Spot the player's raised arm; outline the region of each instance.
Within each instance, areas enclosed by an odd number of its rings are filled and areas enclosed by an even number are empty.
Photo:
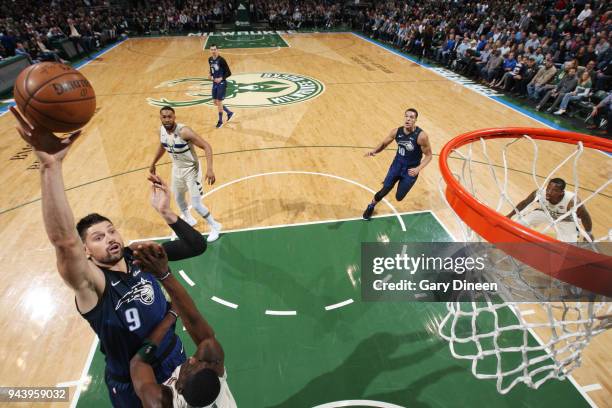
[[[201,254],[206,251],[207,244],[205,239],[200,233],[179,217],[170,209],[170,194],[169,187],[159,176],[150,174],[148,179],[151,183],[151,204],[173,230],[177,234],[178,240],[166,242],[163,245],[167,253],[170,260],[174,261],[193,257]]]
[[[536,196],[537,190],[535,190],[523,200],[516,205],[516,209],[511,211],[510,213],[506,215],[507,218],[511,218],[516,214],[516,210],[519,212],[523,210],[528,205],[532,202],[533,202]]]
[[[369,156],[374,156],[378,153],[384,150],[388,145],[392,143],[395,137],[396,131],[396,129],[392,129],[388,136],[379,143],[376,147],[376,148],[371,151],[366,153],[364,156],[368,157]]]
[[[156,174],[156,164],[161,158],[164,155],[165,151],[164,147],[160,144],[159,144],[151,165],[149,170],[150,174]]]
[[[30,126],[15,108],[11,106],[11,111],[19,122],[17,129],[22,138],[31,145],[40,163],[42,206],[44,224],[49,240],[55,248],[58,271],[63,279],[75,292],[79,309],[83,311],[87,311],[97,304],[98,296],[104,290],[104,278],[101,273],[97,276],[94,270],[89,265],[83,248],[83,244],[76,230],[74,217],[66,196],[62,171],[62,162],[71,146],[81,133],[74,132],[70,137],[62,139],[58,138],[51,132],[43,128]]]
[[[185,140],[192,143],[205,151],[206,160],[207,166],[207,170],[205,178],[210,186],[215,183],[215,177],[213,169],[213,151],[211,145],[190,128],[186,126],[181,129],[181,137]]]
[[[162,320],[149,335],[138,352],[134,355],[130,361],[130,375],[135,391],[145,408],[152,407],[172,407],[171,391],[167,387],[157,384],[154,371],[151,365],[155,362],[156,351],[164,336],[172,327],[176,322],[177,315],[174,311],[170,310]]]
[[[197,309],[192,299],[180,283],[175,279],[170,270],[168,263],[168,258],[162,246],[153,242],[145,242],[130,246],[133,250],[136,261],[143,268],[158,278],[162,285],[166,290],[172,301],[173,306],[183,321],[186,329],[196,345],[203,341],[213,339],[215,335],[213,329],[207,322]]]

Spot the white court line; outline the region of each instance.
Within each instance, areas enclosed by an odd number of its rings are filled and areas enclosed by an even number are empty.
[[[526,316],[535,314],[536,312],[532,309],[524,310],[520,310],[519,308],[519,311],[522,316]]]
[[[216,297],[217,296],[212,296],[211,299],[212,300],[218,303],[234,309],[238,309],[238,305],[220,298]]]
[[[84,367],[81,374],[81,380],[86,378],[94,356],[99,341],[97,335],[93,341]],[[82,383],[76,386],[74,395],[69,408],[74,408],[77,404],[79,399],[82,387]]]
[[[432,215],[442,227],[454,242],[456,242],[458,241],[454,235],[442,221],[433,210],[430,210],[430,211]]]
[[[531,116],[513,107],[510,103],[506,104],[490,96],[484,95],[471,88],[461,84],[460,85],[464,88],[480,95],[510,109],[543,125],[549,128],[555,129],[554,127],[538,119],[537,116]],[[388,49],[383,46],[353,33],[352,34],[365,42],[369,43],[385,50],[390,53],[417,64],[422,68],[439,76],[444,78],[455,85],[455,82],[451,81],[440,73],[433,70],[407,58],[406,56],[399,53]],[[567,377],[577,389],[589,404],[593,407],[597,407],[593,400],[585,393],[580,385],[575,380],[572,375],[568,375]],[[544,345],[544,344],[540,337],[530,328],[529,329],[530,334],[537,340],[540,345]],[[515,314],[517,313],[514,308],[510,308]],[[550,350],[546,349],[549,354]],[[561,127],[559,128],[563,129],[565,128]]]
[[[283,228],[312,225],[341,222],[360,220],[362,220],[362,217],[352,217],[348,218],[334,219],[303,222],[290,224],[281,224],[256,227],[252,227],[233,229],[223,229],[222,233],[242,232],[262,230],[270,229]],[[156,240],[169,240],[173,235],[163,236],[138,239],[130,242],[136,242]],[[405,215],[429,213],[434,213],[430,210],[419,210],[417,211],[398,212],[399,215]],[[395,217],[397,214],[384,214],[380,215],[376,215],[372,216],[372,219]],[[201,235],[206,235],[209,233],[204,233]]]
[[[373,194],[377,192],[360,183],[350,179],[335,175],[326,173],[303,171],[292,171],[282,171],[262,173],[246,176],[229,182],[215,188],[203,195],[203,198],[205,198],[213,193],[236,183],[247,180],[260,177],[274,175],[314,175],[326,177],[344,181],[362,188]],[[398,219],[403,231],[406,232],[406,227],[403,220],[396,209],[387,199],[382,199],[394,213]]]
[[[54,386],[60,388],[66,387],[70,387],[79,385],[83,383],[83,379],[78,379],[80,380],[76,380],[58,383]]]
[[[312,408],[331,408],[354,407],[352,406],[359,407],[382,408],[406,408],[401,406],[386,402],[370,400],[346,400],[342,401],[338,401],[326,403]]]
[[[598,383],[594,383],[596,384],[592,384],[585,386],[581,387],[584,392],[590,392],[600,390],[604,388]]]
[[[270,310],[266,310],[265,313],[267,315],[287,316],[297,315],[297,311],[280,311]]]
[[[185,281],[187,283],[191,286],[195,286],[195,284],[184,271],[185,270],[179,270],[179,274]]]
[[[330,305],[326,306],[325,307],[326,312],[327,311],[339,308],[353,303],[354,302],[352,298],[345,300],[345,301]]]
[[[301,171],[280,171],[278,172],[263,173],[247,176],[233,180],[217,187],[204,194],[202,198],[205,198],[217,191],[236,183],[249,179],[270,175],[296,174],[319,175],[342,180],[360,187],[374,194],[375,191],[355,181],[331,174]],[[361,220],[363,217],[352,217],[350,218],[325,220],[288,224],[282,224],[258,227],[253,227],[237,229],[223,230],[224,233],[263,230],[267,229],[284,228],[309,225],[340,222],[346,221]],[[393,211],[393,214],[386,214],[374,216],[371,218],[383,218],[393,216],[397,217],[403,232],[407,232],[406,226],[400,215],[430,213],[440,222],[439,220],[431,210],[425,210],[402,212],[401,213],[386,199],[381,200]],[[161,236],[135,240],[133,242],[156,240],[166,240],[171,238],[171,236]],[[447,228],[441,224],[445,230]]]

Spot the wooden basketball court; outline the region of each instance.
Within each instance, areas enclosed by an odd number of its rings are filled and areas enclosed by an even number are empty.
[[[206,38],[194,37],[128,39],[81,68],[96,90],[98,110],[63,164],[68,197],[76,218],[96,211],[114,220],[125,241],[170,235],[169,229],[148,204],[147,170],[159,142],[159,104],[172,103],[177,109],[177,121],[190,126],[213,145],[216,183],[204,202],[227,230],[360,218],[374,191],[378,190],[396,150],[392,147],[373,158],[363,156],[395,127],[402,126],[404,110],[412,106],[420,112],[417,124],[429,134],[435,156],[405,200],[399,203],[389,194],[390,206],[378,204],[376,215],[430,211],[447,231],[456,236],[460,233],[454,217],[442,201],[439,190],[438,152],[451,137],[474,129],[511,126],[544,127],[539,121],[353,34],[282,34],[289,47],[221,49],[233,72],[236,118],[219,130],[214,128],[217,116],[202,79],[207,77],[208,51],[204,49]],[[86,321],[77,314],[72,293],[63,283],[55,268],[54,251],[47,239],[41,219],[39,175],[34,156],[14,129],[15,121],[9,113],[0,117],[3,191],[0,197],[0,253],[3,277],[0,292],[1,358],[0,383],[7,386],[52,386],[67,382],[72,398],[81,379],[88,373],[94,335]],[[594,338],[584,353],[583,366],[572,374],[576,382],[599,407],[610,406],[612,387],[610,380],[612,334],[608,332]],[[530,144],[520,142],[508,159],[511,176],[507,192],[517,202],[535,189],[531,173],[533,154]],[[579,194],[585,197],[612,177],[611,160],[598,152],[586,151],[581,158]],[[596,237],[605,236],[612,226],[611,203],[612,189],[609,185],[588,203]],[[542,142],[540,146],[536,171],[541,180],[575,149],[571,146]],[[475,179],[479,192],[493,202],[499,195],[488,175],[488,166],[483,164]],[[210,246],[219,257],[243,256],[239,245],[223,253],[224,237]],[[236,397],[239,406],[294,406],[291,399],[261,403]],[[557,172],[571,184],[574,172],[571,161]],[[164,156],[157,172],[169,180],[170,159]],[[499,165],[501,144],[491,143],[488,153]],[[358,247],[361,241],[348,238],[343,244]],[[273,351],[265,357],[273,365]],[[472,376],[468,368],[459,375]],[[241,327],[245,334],[255,328]],[[206,233],[203,221],[197,227]],[[67,406],[64,402],[47,406]]]

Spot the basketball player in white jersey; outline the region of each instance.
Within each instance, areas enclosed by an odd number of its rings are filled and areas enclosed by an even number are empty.
[[[212,328],[197,309],[193,301],[185,289],[171,273],[164,247],[151,241],[132,245],[136,264],[152,273],[159,280],[171,299],[172,307],[166,315],[144,342],[140,350],[135,354],[130,363],[130,375],[136,392],[144,407],[183,408],[199,407],[222,408],[236,408],[236,403],[227,383],[227,372],[224,365],[224,352]],[[179,315],[183,320],[184,326],[197,347],[196,353],[184,363],[175,369],[170,378],[162,384],[157,384],[152,366],[155,362],[155,353],[158,345],[164,335],[176,322]]]
[[[195,150],[195,146],[204,150],[206,155],[207,169],[205,178],[209,185],[215,184],[215,176],[213,170],[212,147],[203,139],[191,129],[185,125],[175,121],[175,110],[171,107],[162,107],[160,111],[161,126],[160,131],[160,144],[150,167],[151,174],[155,174],[155,166],[166,150],[173,160],[171,189],[181,213],[181,217],[191,226],[198,223],[191,214],[184,196],[188,191],[192,207],[206,220],[210,228],[210,232],[207,241],[212,242],[218,239],[222,225],[215,221],[207,207],[202,204],[203,187],[201,183],[202,177],[201,166]]]
[[[540,196],[541,192],[538,190],[533,191],[527,198],[517,204],[516,208],[521,214],[516,220],[523,225],[531,227],[541,225],[548,225],[552,223],[551,220],[556,220],[572,210],[574,203],[574,192],[565,191],[566,182],[560,178],[554,178],[550,180],[545,192],[545,197]],[[558,240],[566,242],[577,242],[579,237],[579,231],[571,214],[553,225]],[[580,205],[580,200],[577,199],[577,204],[576,215],[580,220],[585,231],[592,239],[592,220],[587,210],[584,205]],[[516,213],[514,210],[506,216],[511,219]],[[523,211],[527,206],[533,207],[531,210]]]

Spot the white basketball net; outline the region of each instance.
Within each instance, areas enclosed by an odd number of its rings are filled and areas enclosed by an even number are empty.
[[[494,259],[482,279],[491,282],[498,282],[502,300],[484,295],[476,300],[471,292],[447,304],[447,313],[438,326],[438,332],[449,344],[453,358],[471,360],[471,371],[478,379],[496,379],[497,391],[504,395],[520,382],[535,389],[550,378],[563,379],[581,364],[581,354],[592,338],[612,326],[612,303],[607,302],[608,298],[599,295],[585,294],[585,302],[575,302],[576,297],[583,293],[580,289],[549,278],[539,284],[542,274],[503,253]],[[503,164],[496,169],[488,155],[486,140],[480,139],[481,153],[491,175],[491,184],[497,188],[498,200],[493,206],[477,191],[472,175],[474,171],[482,171],[483,163],[477,163],[473,157],[472,144],[465,146],[464,152],[454,149],[454,157],[464,160],[460,174],[453,175],[478,200],[499,212],[505,207],[511,207],[518,213],[516,206],[508,193],[509,172],[507,163],[508,149],[519,140],[527,140],[533,147],[532,178],[535,186],[525,192],[525,196],[535,189],[539,192],[536,196],[548,221],[541,232],[555,232],[559,238],[561,224],[565,228],[571,221],[576,229],[576,241],[579,235],[593,251],[599,251],[597,243],[611,240],[612,232],[593,240],[586,232],[577,214],[577,209],[601,193],[612,181],[608,180],[587,196],[581,191],[581,203],[577,201],[579,186],[579,161],[585,150],[581,142],[576,145],[576,149],[548,174],[544,181],[535,174],[539,146],[530,136],[524,135],[504,144],[501,154]],[[574,200],[572,210],[554,219],[544,204],[544,191],[550,180],[566,162],[573,165],[573,183]],[[460,241],[470,242],[484,241],[453,212],[461,231]],[[572,301],[546,302],[553,293],[559,299],[572,296]],[[446,185],[441,179],[440,192],[449,209],[444,192]],[[527,214],[523,211],[514,219],[522,223]],[[532,303],[521,303],[520,310],[515,300],[522,297]],[[612,157],[602,152],[596,151],[610,164]],[[497,176],[500,167],[504,178]],[[605,231],[612,231],[609,224]]]

